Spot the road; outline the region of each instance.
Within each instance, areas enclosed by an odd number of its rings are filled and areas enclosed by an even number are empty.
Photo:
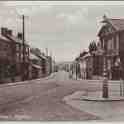
[[[78,81],[70,79],[68,73],[63,71],[59,71],[59,72],[53,74],[49,77],[44,79],[39,79],[26,82],[19,85],[15,85],[11,86],[3,85],[0,86],[0,120],[31,120],[56,121],[63,121],[61,120],[70,121],[91,120],[101,119],[100,118],[84,111],[81,111],[77,109],[73,108],[65,103],[63,100],[64,97],[69,95],[75,92],[75,91],[90,90],[98,90],[102,87],[99,84],[95,85],[91,83],[89,84],[85,81]]]

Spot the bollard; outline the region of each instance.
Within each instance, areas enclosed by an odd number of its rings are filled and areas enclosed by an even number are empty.
[[[122,80],[122,88],[123,90],[122,91],[124,97],[124,80]]]

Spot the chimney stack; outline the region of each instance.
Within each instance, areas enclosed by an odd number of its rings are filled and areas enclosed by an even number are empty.
[[[18,32],[17,37],[18,39],[22,40],[23,38],[23,34],[20,32]]]
[[[7,35],[7,31],[8,29],[4,27],[2,27],[1,30],[1,35],[6,36]]]
[[[1,35],[6,36],[8,36],[6,35],[12,36],[12,30],[5,27],[2,27],[1,30]]]
[[[7,30],[7,35],[13,36],[12,35],[12,30],[10,29]]]

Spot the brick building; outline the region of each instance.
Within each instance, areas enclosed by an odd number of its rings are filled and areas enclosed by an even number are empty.
[[[18,81],[16,80],[20,81],[21,79],[22,73],[24,73],[22,69],[23,63],[23,51],[22,38],[22,34],[20,33],[19,32],[17,36],[14,36],[12,30],[5,28],[2,27],[1,30],[1,39],[0,41],[1,47],[0,53],[1,65],[2,66],[1,69],[0,73],[1,71],[0,77],[1,75],[1,81],[4,82],[3,80],[7,80],[7,78],[11,79],[11,81]],[[28,72],[29,58],[30,50],[29,45],[25,44],[25,66],[26,70],[25,74],[27,75],[25,75],[28,79]],[[2,57],[3,56],[5,57]],[[3,61],[5,62],[2,62]],[[3,68],[5,69],[2,69]]]
[[[11,46],[11,42],[6,38],[1,35],[0,36],[0,83],[4,82],[6,77],[6,81],[10,76],[9,70],[11,63],[12,65],[12,55]]]

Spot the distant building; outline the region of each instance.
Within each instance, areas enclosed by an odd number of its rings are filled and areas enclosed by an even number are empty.
[[[45,62],[45,73],[46,75],[50,75],[52,72],[52,57],[50,56],[46,56],[47,60]]]
[[[103,56],[103,52],[100,48],[99,50],[99,46],[96,47],[98,47],[96,51],[92,51],[92,53],[88,52],[86,52],[86,53],[79,56],[76,60],[78,63],[80,67],[79,71],[81,72],[78,72],[80,76],[79,77],[83,79],[100,79],[102,77],[103,73],[103,67],[102,69],[103,65],[103,58],[102,54]]]
[[[87,53],[87,54],[81,57],[80,56],[79,62],[80,68],[81,78],[84,79],[92,79],[93,67],[93,59],[91,55],[89,54],[91,53]]]
[[[103,51],[101,49],[97,49],[97,51],[95,51],[91,54],[92,58],[92,79],[101,79],[103,76]]]
[[[1,35],[0,36],[0,83],[2,83],[6,81],[7,79],[9,83],[10,82],[9,77],[11,77],[10,68],[12,64],[13,59],[12,58],[12,52],[11,45],[11,41]]]
[[[30,53],[30,64],[29,75],[30,79],[42,78],[41,77],[43,76],[42,71],[41,61],[40,57],[39,57],[32,53]]]
[[[32,48],[30,52],[30,78],[31,76],[34,80],[34,78],[38,78],[45,77],[51,74],[52,72],[52,58],[49,56],[44,56],[46,55],[42,53],[41,54],[40,49],[36,48]]]
[[[80,68],[79,61],[76,60],[72,62],[70,66],[70,72],[69,70],[70,75],[73,79],[77,79],[80,78]]]

